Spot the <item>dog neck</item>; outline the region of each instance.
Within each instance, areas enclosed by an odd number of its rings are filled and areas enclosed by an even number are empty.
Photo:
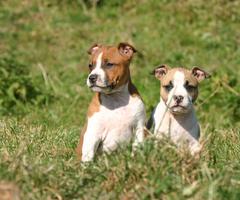
[[[112,110],[125,106],[129,103],[130,98],[130,94],[128,88],[129,82],[121,86],[112,93],[108,94],[102,93],[100,93],[100,102],[101,106],[103,106],[111,110]]]

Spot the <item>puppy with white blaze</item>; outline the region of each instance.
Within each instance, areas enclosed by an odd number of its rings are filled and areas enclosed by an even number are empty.
[[[192,155],[196,153],[200,152],[201,148],[199,141],[200,134],[200,130],[198,122],[195,113],[194,109],[193,104],[197,98],[198,94],[198,84],[203,80],[210,77],[208,73],[201,69],[197,67],[195,67],[191,70],[179,67],[175,68],[171,68],[166,65],[161,65],[154,70],[153,73],[157,79],[159,79],[161,83],[160,94],[160,101],[154,110],[147,124],[147,128],[149,129],[154,125],[154,134],[159,138],[166,136],[170,138],[177,146],[187,145]]]
[[[89,69],[90,72],[87,79],[87,85],[95,94],[89,106],[87,114],[87,121],[82,131],[77,149],[77,153],[80,159],[84,162],[93,160],[95,153],[100,151],[109,152],[114,151],[121,143],[129,143],[133,138],[134,142],[133,145],[135,146],[143,141],[144,137],[145,109],[143,102],[136,88],[133,84],[131,80],[129,66],[133,56],[136,51],[134,47],[126,43],[120,43],[117,47],[113,46],[93,45],[89,51],[90,56]]]

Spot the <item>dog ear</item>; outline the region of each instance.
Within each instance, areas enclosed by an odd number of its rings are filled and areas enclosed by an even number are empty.
[[[97,44],[95,44],[91,46],[87,52],[87,53],[91,55],[95,53],[100,47],[101,49],[101,45]]]
[[[125,56],[129,59],[131,59],[134,53],[137,52],[135,48],[131,45],[127,43],[119,43],[118,45],[118,49],[121,55],[122,54],[124,56]]]
[[[194,66],[191,71],[192,75],[199,81],[197,82],[200,82],[205,79],[208,78],[212,77],[211,76],[211,75],[198,67]]]
[[[167,65],[163,64],[164,65],[161,65],[155,68],[151,74],[154,75],[155,75],[156,78],[160,80],[162,80],[162,78],[166,75],[169,68]]]

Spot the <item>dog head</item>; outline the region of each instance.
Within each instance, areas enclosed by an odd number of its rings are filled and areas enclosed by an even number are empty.
[[[134,53],[136,52],[135,48],[127,43],[120,43],[117,47],[113,46],[108,46],[100,45],[96,44],[91,47],[88,52],[90,56],[89,68],[90,72],[87,79],[87,83],[88,87],[92,89],[92,91],[98,92],[102,92],[107,94],[109,93],[113,93],[121,89],[121,85],[122,86],[129,82],[130,76],[129,65]]]
[[[161,87],[160,91],[162,100],[163,100],[169,109],[171,113],[176,114],[186,113],[190,111],[192,107],[193,102],[197,99],[198,93],[198,84],[203,80],[210,77],[208,73],[198,67],[194,67],[190,70],[183,68],[179,67],[175,68],[171,68],[166,65],[161,65],[155,69],[154,69],[153,73],[157,79],[161,80]]]

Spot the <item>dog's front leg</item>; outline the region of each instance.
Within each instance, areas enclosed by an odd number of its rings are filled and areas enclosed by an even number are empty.
[[[101,140],[98,127],[94,124],[89,123],[88,127],[83,137],[82,154],[82,156],[81,161],[84,162],[92,161],[94,157],[95,153],[96,152],[98,147]]]
[[[135,150],[138,145],[144,141],[144,121],[146,120],[142,119],[140,120],[139,120],[136,126],[135,131],[135,136],[133,144],[133,150]]]

